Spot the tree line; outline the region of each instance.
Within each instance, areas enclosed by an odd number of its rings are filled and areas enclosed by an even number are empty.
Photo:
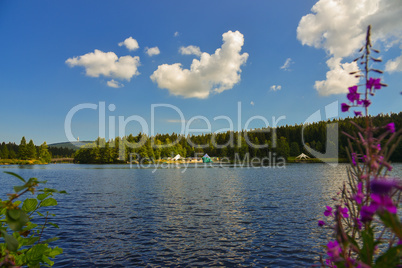
[[[357,117],[338,120],[323,121],[307,125],[302,124],[275,128],[268,128],[237,132],[230,131],[223,133],[213,133],[189,136],[185,136],[174,133],[170,134],[160,134],[150,137],[142,133],[135,136],[131,135],[120,137],[107,141],[103,138],[98,138],[94,143],[83,146],[75,153],[74,158],[77,163],[116,163],[130,159],[139,160],[147,159],[151,160],[172,157],[179,154],[183,157],[199,157],[206,153],[211,156],[232,159],[238,158],[243,159],[247,157],[251,158],[256,157],[260,158],[269,157],[294,157],[302,153],[313,156],[305,149],[305,145],[318,152],[323,153],[327,150],[326,146],[338,146],[338,158],[347,158],[346,149],[348,145],[347,137],[341,132],[353,133],[357,127],[351,123],[352,119],[358,125],[365,125],[365,118]],[[382,114],[372,117],[374,125],[383,125],[393,121],[397,130],[402,126],[402,112],[398,113]],[[402,161],[402,143],[400,143],[392,157],[391,161]],[[327,129],[336,128],[335,131],[339,131],[339,136],[337,141],[327,137]],[[302,135],[304,139],[303,144]]]
[[[22,137],[20,144],[18,146],[14,143],[8,143],[2,142],[0,145],[0,159],[8,159],[31,160],[38,160],[42,163],[50,163],[52,156],[48,149],[46,142],[45,142],[39,146],[35,146],[32,139],[27,143],[25,137]]]

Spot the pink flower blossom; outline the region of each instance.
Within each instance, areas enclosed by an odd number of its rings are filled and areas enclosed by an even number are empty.
[[[395,131],[395,125],[392,121],[391,123],[387,124],[386,129],[392,133],[396,132]]]
[[[362,182],[360,182],[357,187],[358,188],[357,192],[353,197],[355,201],[359,204],[361,204],[363,200],[364,196],[364,195],[362,191]]]
[[[328,206],[326,206],[326,210],[325,210],[324,214],[326,217],[331,216],[333,216],[332,209],[332,207]]]
[[[341,111],[343,112],[347,112],[349,110],[350,106],[345,103],[342,103],[341,106]]]
[[[329,241],[329,243],[327,245],[327,253],[331,258],[331,260],[337,260],[335,259],[339,258],[340,254],[342,251],[342,250],[338,242],[336,240],[334,241]]]
[[[381,82],[380,84],[381,79],[380,78],[374,79],[376,78],[370,78],[368,82],[367,80],[366,87],[368,89],[370,89],[374,87],[374,89],[381,89]]]

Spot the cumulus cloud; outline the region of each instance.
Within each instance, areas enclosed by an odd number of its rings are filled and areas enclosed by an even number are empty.
[[[190,69],[183,69],[180,63],[170,64],[172,65],[165,64],[158,66],[158,68],[150,77],[153,82],[157,83],[159,88],[166,88],[171,94],[188,98],[199,98],[203,99],[208,97],[212,93],[220,93],[231,88],[240,81],[241,66],[248,60],[248,53],[240,53],[242,47],[244,43],[244,36],[238,31],[235,32],[229,31],[222,35],[223,39],[223,43],[222,47],[217,49],[214,54],[202,53],[200,59],[193,59]]]
[[[389,60],[386,64],[385,69],[385,71],[390,72],[390,73],[399,71],[400,73],[402,70],[402,55],[393,60]]]
[[[118,45],[121,46],[125,46],[128,50],[133,51],[138,49],[139,48],[139,44],[138,44],[137,40],[136,40],[131,37],[128,38],[124,40],[125,41],[119,43]]]
[[[124,79],[129,81],[134,76],[139,74],[138,69],[139,64],[140,66],[140,60],[138,56],[133,57],[128,55],[129,56],[123,56],[119,58],[114,52],[105,52],[95,49],[95,51],[84,55],[67,59],[66,62],[70,67],[80,66],[84,67],[86,71],[86,75],[92,77],[98,77],[101,75],[108,77],[120,79]]]
[[[317,81],[315,86],[321,95],[326,95],[344,93],[345,89],[339,87],[333,88],[338,84],[334,79],[340,79],[343,81],[347,81],[348,72],[342,71],[353,67],[353,63],[341,63],[344,58],[353,55],[364,44],[367,27],[370,23],[372,26],[372,38],[373,42],[382,42],[388,47],[402,42],[402,2],[393,0],[362,0],[358,1],[342,0],[319,0],[311,9],[312,13],[305,16],[300,20],[297,30],[297,37],[303,45],[313,46],[312,47],[325,49],[332,58],[326,62],[330,70],[328,71],[326,81]],[[388,63],[390,70],[393,70],[393,62],[398,62],[396,59]]]
[[[145,53],[149,56],[159,55],[160,53],[160,51],[158,47],[154,47],[150,48],[146,47],[145,49]]]
[[[192,55],[201,56],[202,53],[199,47],[190,45],[191,46],[184,47],[180,47],[179,50],[180,54],[185,55]]]
[[[270,88],[271,91],[278,91],[282,89],[282,86],[280,85],[272,85]]]
[[[256,104],[252,101],[251,100],[250,105],[254,106]]]
[[[286,71],[288,71],[291,64],[292,63],[293,63],[291,59],[292,58],[287,58],[283,66],[280,67],[280,69],[282,69]]]
[[[316,81],[314,86],[318,93],[323,96],[327,96],[332,94],[347,93],[348,91],[347,87],[355,85],[360,81],[358,79],[348,73],[358,70],[357,62],[347,63],[341,63],[341,58],[330,58],[327,62],[328,67],[330,68],[326,75],[326,80],[320,81]]]
[[[119,88],[124,86],[123,84],[119,83],[120,82],[114,80],[113,78],[112,80],[108,81],[107,80],[107,85],[110,87],[115,88]]]
[[[176,31],[174,34],[174,37],[178,37],[179,36],[179,32]]]

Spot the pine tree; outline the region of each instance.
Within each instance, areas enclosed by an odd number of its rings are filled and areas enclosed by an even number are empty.
[[[28,144],[26,148],[27,148],[27,158],[30,159],[36,159],[37,157],[36,147],[35,146],[32,140],[33,139],[31,139]]]
[[[48,152],[48,147],[46,142],[45,142],[39,147],[38,151],[39,159],[44,163],[49,163],[51,160],[51,155],[49,151]]]
[[[27,146],[25,137],[23,136],[21,140],[20,144],[18,148],[18,158],[21,159],[25,160],[29,158],[28,157]]]
[[[2,151],[2,158],[5,159],[10,159],[10,156],[9,151],[6,144],[4,143],[3,142]]]

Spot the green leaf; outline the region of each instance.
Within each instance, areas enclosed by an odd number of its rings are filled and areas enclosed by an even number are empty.
[[[23,238],[22,241],[22,245],[25,246],[32,245],[37,242],[40,238],[38,237],[31,237],[29,238]]]
[[[38,202],[36,199],[26,199],[23,204],[22,209],[26,212],[31,212],[35,210],[37,206]]]
[[[23,190],[28,187],[24,185],[25,186],[15,186],[13,187],[15,192],[18,192]]]
[[[47,193],[41,193],[43,194],[38,194],[37,197],[37,199],[41,201],[45,199],[45,198],[49,196],[49,194]]]
[[[52,249],[48,254],[49,257],[53,258],[58,255],[63,253],[63,250],[61,248],[57,247],[56,247]]]
[[[48,199],[43,200],[40,205],[40,207],[52,206],[56,206],[57,204],[57,203],[56,199],[52,198],[48,198]]]
[[[18,220],[20,218],[22,210],[18,209],[11,209],[7,210],[7,216],[12,220]]]
[[[58,190],[49,188],[44,188],[43,192],[46,193],[58,193]]]
[[[49,257],[43,256],[42,259],[42,261],[49,265],[49,266],[53,266],[54,264],[55,263],[48,258]]]
[[[11,251],[17,251],[18,249],[18,243],[17,239],[10,235],[5,231],[4,230],[0,230],[0,231],[2,234],[6,243],[7,249]]]
[[[36,212],[39,216],[44,217],[45,215],[37,211]]]
[[[59,240],[59,238],[58,237],[54,237],[43,241],[40,242],[43,244],[48,244],[55,241]]]
[[[362,261],[366,264],[371,265],[373,260],[372,260],[374,252],[374,248],[375,244],[374,241],[374,237],[373,233],[372,228],[369,227],[369,228],[363,231],[362,231],[361,235],[362,235],[363,246],[361,250],[359,255],[360,255]]]
[[[30,222],[28,222],[27,226],[22,230],[25,231],[31,230],[37,227],[38,225],[34,223]]]
[[[27,222],[29,222],[29,219],[27,215],[24,211],[15,209],[13,210],[7,210],[6,215],[6,221],[10,228],[14,231],[20,231]]]
[[[379,213],[379,216],[382,221],[383,221],[384,225],[388,227],[393,230],[393,231],[398,237],[402,237],[402,225],[398,218],[396,214],[393,214],[387,211],[383,211],[382,213]]]
[[[60,228],[59,227],[57,224],[50,222],[47,223],[49,224],[56,228]]]
[[[24,178],[23,178],[19,175],[15,173],[6,171],[3,173],[6,173],[15,177],[21,180],[25,183],[26,182]]]
[[[35,264],[35,263],[40,261],[46,250],[47,250],[48,246],[44,244],[40,244],[33,246],[31,249],[26,252],[26,256],[28,263],[32,263]]]
[[[397,267],[400,261],[400,259],[402,256],[402,245],[401,245],[394,247],[387,250],[384,254],[379,257],[378,258],[375,263],[375,268],[390,267]]]

